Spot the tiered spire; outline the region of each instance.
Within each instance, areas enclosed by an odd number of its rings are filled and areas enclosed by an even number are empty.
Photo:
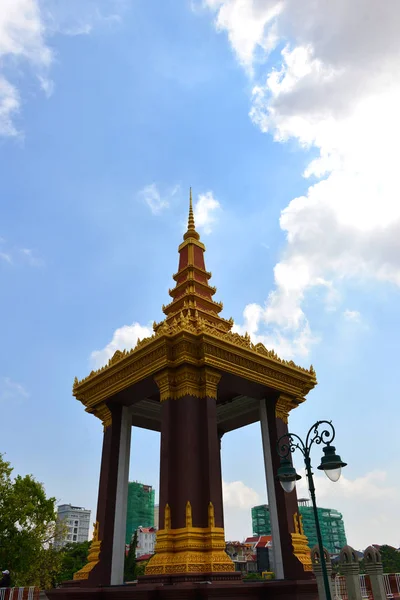
[[[173,277],[176,283],[175,288],[168,290],[173,302],[162,308],[168,323],[184,318],[199,326],[202,322],[212,327],[224,332],[230,331],[233,321],[228,321],[219,316],[223,307],[222,303],[217,303],[212,298],[216,291],[215,287],[209,285],[210,273],[206,271],[204,259],[205,246],[200,240],[200,236],[195,227],[194,213],[193,209],[192,192],[190,187],[188,226],[178,250],[180,255],[178,271]],[[155,325],[155,331],[162,324]]]
[[[190,188],[189,212],[188,223],[188,229],[186,233],[184,235],[184,239],[186,239],[192,235],[198,239],[200,238],[199,234],[196,232],[195,228],[195,224],[193,208],[192,197],[192,188]]]

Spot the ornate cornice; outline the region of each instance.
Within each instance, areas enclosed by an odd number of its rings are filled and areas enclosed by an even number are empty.
[[[171,323],[162,322],[154,335],[138,342],[135,348],[130,351],[117,351],[106,366],[91,374],[82,381],[74,380],[73,395],[86,406],[87,411],[95,414],[107,424],[109,418],[104,418],[105,408],[101,406],[111,396],[148,377],[153,377],[167,369],[176,369],[183,365],[192,365],[198,368],[209,367],[220,373],[230,373],[273,389],[291,398],[291,409],[302,401],[304,397],[317,383],[313,367],[308,370],[297,366],[291,361],[285,361],[279,358],[274,351],[269,351],[261,344],[253,345],[248,335],[242,336],[236,333],[219,331],[200,318],[194,322],[182,312],[181,318]],[[278,409],[287,410],[281,401]]]
[[[183,366],[176,370],[168,369],[157,374],[154,378],[160,390],[160,402],[170,399],[178,399],[187,396],[193,396],[199,398],[204,398],[208,397],[217,400],[217,388],[222,374],[209,368],[197,368],[193,366]]]
[[[291,396],[285,394],[281,394],[277,401],[275,410],[276,418],[280,418],[285,424],[288,424],[288,420],[289,412],[305,399],[303,398],[297,399]]]
[[[207,271],[197,266],[191,265],[193,264],[188,264],[183,268],[173,275],[172,278],[176,281],[182,277],[183,275],[187,275],[188,273],[192,273],[196,272],[204,276],[207,280],[211,279],[212,275],[212,272],[208,271]]]

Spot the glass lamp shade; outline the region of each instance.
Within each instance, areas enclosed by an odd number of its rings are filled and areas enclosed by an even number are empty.
[[[286,493],[291,493],[294,489],[296,484],[296,480],[292,480],[292,481],[287,480],[283,481],[281,479],[280,483],[283,489]]]
[[[296,472],[290,461],[286,458],[282,458],[280,467],[279,467],[277,475],[282,487],[285,492],[289,493],[294,490],[296,481],[302,478],[296,473]]]
[[[340,477],[342,467],[347,465],[342,461],[340,456],[336,454],[336,449],[328,444],[324,449],[324,455],[321,460],[321,463],[318,467],[319,470],[323,470],[330,480],[334,482],[338,481]]]
[[[327,477],[333,482],[337,482],[339,479],[341,475],[341,467],[339,467],[335,469],[324,469],[324,471]]]

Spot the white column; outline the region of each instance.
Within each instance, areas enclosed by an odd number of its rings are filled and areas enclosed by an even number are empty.
[[[130,452],[132,421],[131,407],[123,407],[121,419],[121,429],[119,453],[115,513],[113,546],[111,574],[111,585],[118,585],[123,584],[124,580],[125,539],[126,535],[127,503],[129,470]]]
[[[284,573],[279,526],[275,488],[275,474],[273,470],[272,457],[268,424],[266,399],[260,400],[260,420],[265,470],[269,509],[271,526],[272,542],[272,547],[274,559],[274,570],[276,579],[284,579]]]

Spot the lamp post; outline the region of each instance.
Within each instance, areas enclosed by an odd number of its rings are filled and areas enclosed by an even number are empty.
[[[326,600],[332,600],[326,565],[315,495],[315,490],[310,455],[313,444],[324,444],[322,462],[317,468],[324,471],[331,481],[336,482],[340,477],[342,467],[347,466],[336,453],[336,449],[331,444],[335,437],[335,429],[330,421],[317,421],[308,431],[305,442],[296,434],[288,433],[280,437],[277,443],[277,451],[282,460],[277,474],[280,482],[285,492],[290,493],[294,490],[296,482],[301,478],[296,472],[289,457],[297,448],[303,454],[315,521],[321,563],[325,590]]]

